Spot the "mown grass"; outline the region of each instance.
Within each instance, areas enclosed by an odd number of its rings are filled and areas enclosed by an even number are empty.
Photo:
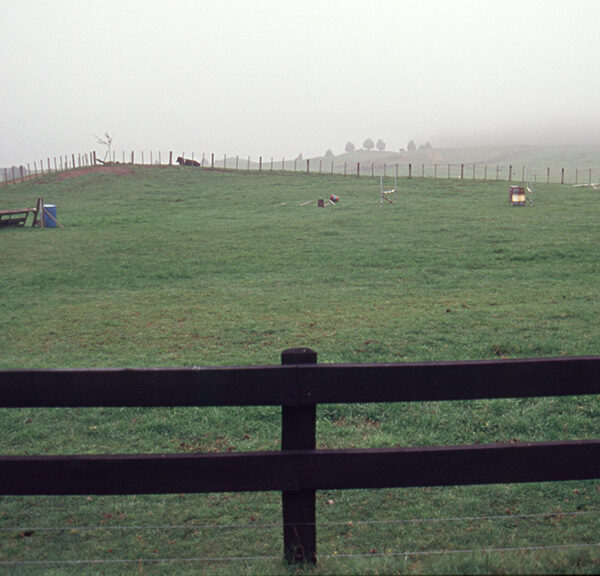
[[[286,347],[311,346],[323,362],[417,361],[597,354],[600,347],[597,241],[600,237],[599,196],[594,190],[537,185],[534,207],[510,208],[506,182],[401,179],[396,204],[379,206],[379,180],[282,173],[230,173],[173,168],[139,168],[125,175],[95,173],[67,179],[56,176],[0,189],[1,207],[33,205],[38,195],[55,204],[65,230],[0,230],[0,368],[275,364]],[[598,515],[531,517],[522,515],[598,511],[600,488],[598,481],[536,485],[318,493],[320,573],[597,572],[599,548],[547,549],[539,546],[597,543]],[[277,493],[203,496],[26,498],[2,498],[0,506],[0,556],[1,560],[132,559],[132,564],[0,565],[0,570],[22,573],[192,573],[279,573],[286,570],[281,561],[280,501]],[[279,411],[273,408],[0,410],[3,454],[267,450],[279,448]],[[596,398],[552,399],[318,407],[318,445],[322,447],[421,445],[598,438],[599,404]],[[137,559],[261,556],[276,558],[227,562],[137,563]],[[405,555],[401,552],[536,547],[533,551]],[[315,201],[333,193],[342,198],[337,206],[318,209]],[[392,522],[438,518],[462,518],[452,522]],[[206,528],[214,521],[227,528]]]

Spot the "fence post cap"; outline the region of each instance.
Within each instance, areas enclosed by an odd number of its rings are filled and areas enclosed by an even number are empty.
[[[309,348],[290,348],[281,352],[281,360],[282,364],[308,364],[317,362],[317,352]]]

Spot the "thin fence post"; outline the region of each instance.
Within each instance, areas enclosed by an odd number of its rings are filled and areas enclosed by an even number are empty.
[[[282,491],[284,554],[287,561],[293,563],[316,563],[316,528],[315,489],[302,489]],[[316,447],[316,404],[298,404],[289,406],[282,406],[282,426],[281,447],[282,451],[303,449],[313,451]],[[281,353],[282,365],[317,364],[317,353],[309,348],[287,349]],[[303,382],[299,380],[296,398],[305,397],[302,393]],[[297,469],[297,475],[301,476],[301,471]]]
[[[551,183],[550,182],[550,167],[548,167],[547,170],[547,184]]]
[[[561,184],[564,184],[564,176],[565,170],[563,167],[561,170]]]
[[[360,177],[360,162],[357,162],[357,177]]]
[[[409,168],[408,177],[409,179],[412,178],[412,165],[413,164],[409,163],[408,168]]]
[[[25,182],[24,181],[24,169],[23,165],[20,165],[20,175],[21,183]]]
[[[7,168],[4,168],[4,184],[7,185],[8,183],[8,181]]]
[[[262,156],[260,156],[259,159],[259,172],[263,171],[262,170]]]
[[[347,174],[347,161],[345,161],[344,164],[344,176],[348,175]]]
[[[464,165],[465,164],[461,163],[460,172],[460,178],[461,180],[464,179]]]
[[[172,165],[172,161],[173,153],[171,150],[169,153],[169,165]]]
[[[211,153],[211,169],[214,169],[214,153],[215,152]]]
[[[508,180],[509,182],[512,181],[512,167],[513,169],[512,165],[509,165],[509,169]]]
[[[307,159],[306,164],[307,168],[306,169],[307,174],[311,173],[310,172],[310,159]]]
[[[484,175],[484,180],[487,180],[487,164],[485,164]]]

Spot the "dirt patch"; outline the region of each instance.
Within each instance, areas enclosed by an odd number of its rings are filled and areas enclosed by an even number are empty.
[[[60,173],[57,178],[60,181],[81,176],[92,173],[106,173],[120,175],[122,176],[135,174],[133,168],[122,166],[97,166],[95,167],[87,167]]]

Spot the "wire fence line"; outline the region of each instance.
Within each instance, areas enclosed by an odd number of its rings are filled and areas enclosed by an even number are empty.
[[[600,549],[600,541],[560,543],[546,543],[538,542],[507,546],[456,547],[431,544],[426,549],[398,549],[392,545],[380,551],[373,548],[366,552],[346,552],[334,550],[335,545],[330,542],[329,549],[319,555],[319,559],[337,562],[355,559],[389,559],[442,556],[534,553]],[[219,564],[247,562],[281,562],[281,555],[268,554],[230,555],[229,556],[187,555],[159,557],[141,556],[129,558],[95,557],[11,560],[0,557],[0,568],[40,568],[59,567],[137,565],[141,568],[145,565],[190,564]],[[578,510],[571,511],[492,515],[405,518],[386,520],[344,520],[316,522],[321,527],[349,526],[354,527],[372,525],[382,526],[433,523],[441,523],[523,521],[535,521],[560,518],[588,518],[600,516],[600,510]],[[0,532],[31,532],[35,531],[58,532],[66,531],[74,535],[81,531],[124,531],[129,530],[139,532],[145,530],[163,531],[185,529],[208,530],[241,529],[280,529],[282,524],[278,522],[268,523],[231,523],[225,524],[209,523],[162,525],[134,525],[120,526],[86,525],[36,526],[22,527],[16,526],[0,528]]]
[[[463,162],[438,163],[388,159],[354,160],[346,160],[342,157],[295,158],[295,159],[256,157],[225,154],[217,158],[214,153],[202,154],[169,151],[113,152],[102,159],[96,151],[43,158],[26,164],[0,169],[0,183],[12,184],[47,174],[85,168],[108,165],[155,166],[173,166],[186,160],[191,165],[214,170],[268,172],[302,172],[310,174],[368,177],[423,178],[521,182],[533,185],[540,183],[556,183],[583,186],[599,185],[600,167],[562,167],[558,161],[544,166],[519,164],[477,162],[473,161]]]
[[[576,550],[600,548],[600,543],[582,543],[547,545],[540,545],[505,547],[494,547],[463,549],[396,551],[357,553],[339,553],[319,554],[319,558],[324,559],[379,558],[387,558],[467,554],[483,554],[516,552],[536,552],[566,550]],[[262,561],[281,561],[281,556],[261,555],[263,556],[193,557],[152,558],[118,559],[111,558],[99,559],[44,560],[6,561],[0,560],[0,567],[78,565],[92,565],[131,564],[142,565],[146,564],[191,563],[212,563]]]

